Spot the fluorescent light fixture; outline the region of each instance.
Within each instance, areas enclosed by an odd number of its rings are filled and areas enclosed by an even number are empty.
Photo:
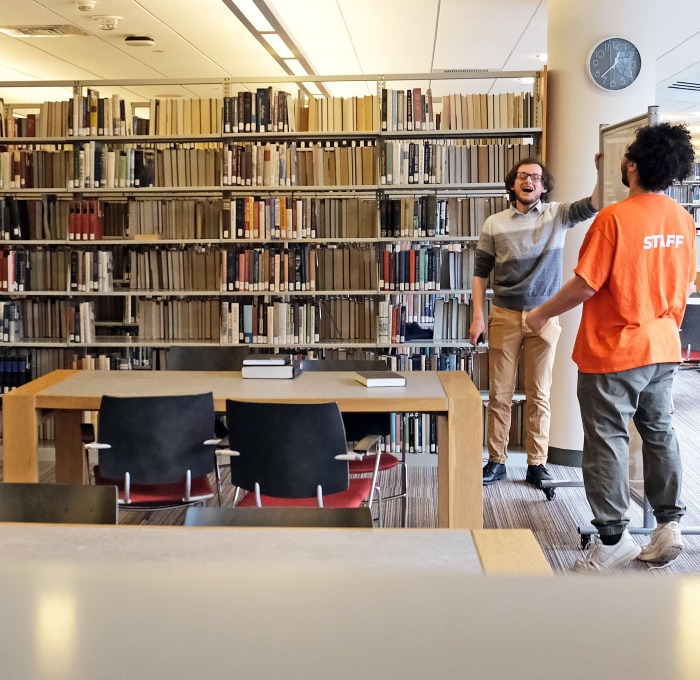
[[[534,77],[522,77],[524,78],[520,78],[521,85],[522,84],[530,84],[528,85],[534,84]]]
[[[307,71],[297,59],[284,59],[284,63],[287,65],[294,75],[304,76],[308,75]]]
[[[295,56],[280,36],[275,33],[263,33],[262,36],[281,59],[293,59]]]
[[[321,92],[316,83],[310,82],[304,82],[303,84],[308,92],[312,95],[321,96]]]
[[[253,0],[235,0],[235,3],[239,10],[244,14],[246,18],[258,32],[273,31],[274,29],[259,9],[254,3]]]
[[[548,58],[548,54],[546,53],[542,53],[535,56],[542,62],[546,62]]]

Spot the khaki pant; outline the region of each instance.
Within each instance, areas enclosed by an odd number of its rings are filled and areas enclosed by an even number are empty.
[[[561,331],[557,318],[552,318],[544,327],[541,335],[536,335],[522,327],[522,313],[494,306],[489,317],[489,360],[490,394],[487,427],[487,445],[490,460],[505,464],[511,419],[512,399],[518,375],[518,360],[521,348],[525,369],[525,422],[526,436],[525,447],[528,465],[545,464],[547,459],[550,421],[550,390],[552,379],[552,369],[557,341]]]

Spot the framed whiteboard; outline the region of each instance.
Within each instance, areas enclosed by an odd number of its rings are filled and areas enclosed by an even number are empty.
[[[600,206],[605,206],[624,199],[628,197],[628,188],[623,185],[621,178],[621,161],[627,147],[634,139],[638,129],[647,125],[653,125],[659,123],[659,106],[650,106],[647,113],[612,125],[601,125],[599,131],[599,150],[603,154],[599,169]]]

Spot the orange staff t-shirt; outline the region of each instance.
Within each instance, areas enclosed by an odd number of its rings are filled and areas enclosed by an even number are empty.
[[[584,239],[575,271],[597,292],[583,304],[582,317],[572,356],[581,373],[615,372],[652,364],[682,361],[678,330],[684,313],[689,283],[695,280],[696,265],[695,224],[688,212],[665,194],[648,193],[634,196],[605,208],[597,216]]]

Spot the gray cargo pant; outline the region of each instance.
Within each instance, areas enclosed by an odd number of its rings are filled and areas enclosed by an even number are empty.
[[[618,372],[601,374],[579,373],[577,391],[584,430],[583,475],[586,494],[594,516],[593,524],[602,536],[621,533],[630,520],[626,515],[629,507],[629,420],[633,420],[642,440],[645,493],[658,523],[678,520],[685,512],[685,507],[680,500],[681,476],[681,464],[679,447],[672,423],[672,390],[673,380],[678,368],[677,364],[664,363],[645,366]]]

